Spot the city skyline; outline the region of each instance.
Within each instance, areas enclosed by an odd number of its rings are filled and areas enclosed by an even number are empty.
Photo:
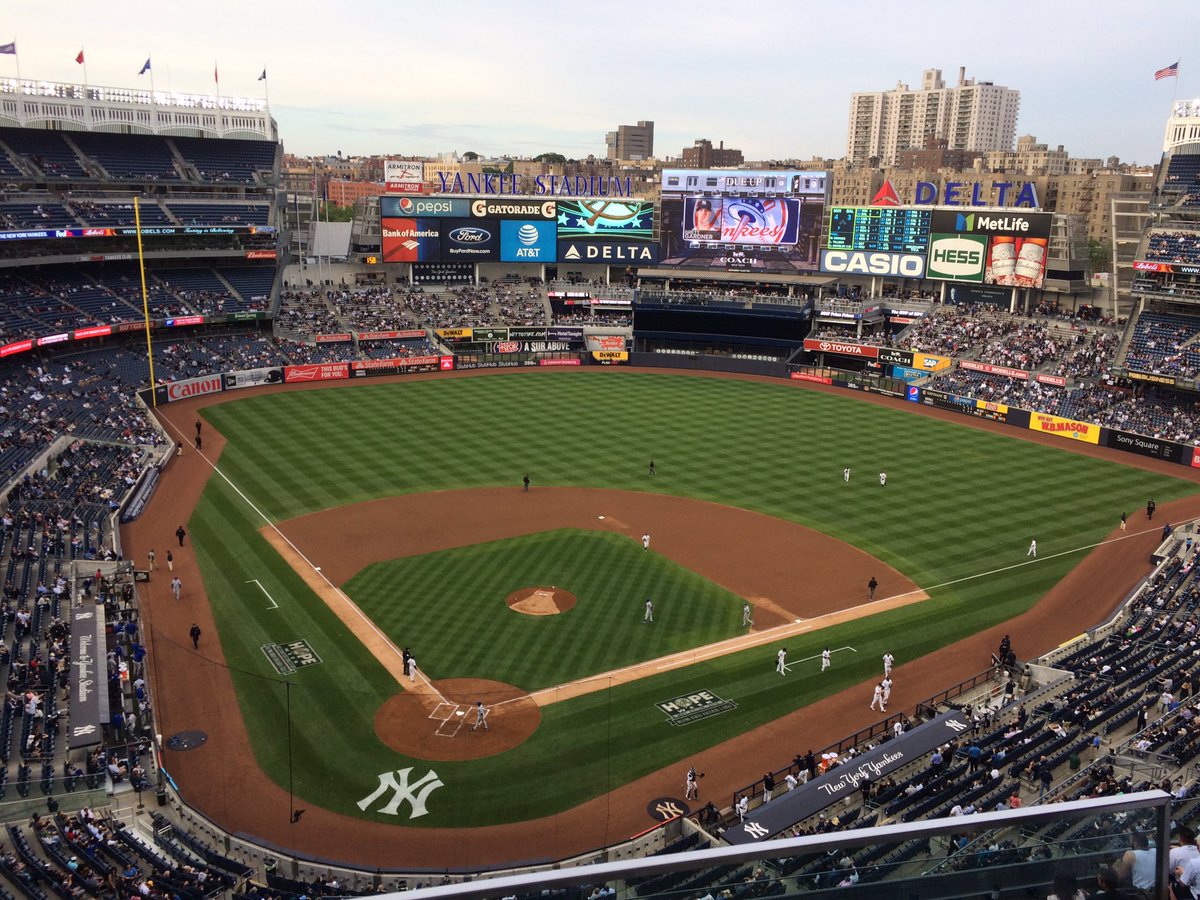
[[[923,3],[904,11],[874,0],[856,6],[854,22],[868,23],[865,36],[853,31],[838,10],[770,0],[748,12],[715,2],[642,4],[616,0],[599,9],[523,0],[497,5],[466,3],[449,18],[432,6],[414,7],[364,0],[351,13],[334,16],[312,3],[247,6],[214,0],[200,17],[189,7],[116,0],[100,7],[74,7],[67,28],[53,5],[15,0],[0,27],[0,44],[16,41],[18,56],[0,55],[0,77],[64,81],[119,87],[167,90],[269,98],[285,149],[294,154],[431,156],[448,152],[524,156],[553,151],[574,158],[605,157],[605,135],[619,125],[654,120],[656,157],[670,159],[702,137],[743,150],[747,160],[843,157],[852,92],[891,90],[899,81],[918,88],[923,70],[936,67],[953,84],[962,65],[968,77],[1021,91],[1017,130],[1078,157],[1120,157],[1124,162],[1157,163],[1172,99],[1200,95],[1185,58],[1178,77],[1155,82],[1154,72],[1179,60],[1188,35],[1200,31],[1200,9],[1171,0],[1130,16],[1128,5],[1009,3],[1002,18],[970,17],[943,3]],[[1123,40],[1119,51],[1107,50],[1116,31]],[[75,61],[82,48],[86,66]]]

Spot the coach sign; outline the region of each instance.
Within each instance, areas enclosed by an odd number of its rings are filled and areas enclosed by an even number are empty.
[[[86,603],[72,608],[71,625],[71,655],[69,748],[76,749],[100,744],[103,739],[102,728],[109,720],[107,675],[105,666],[106,652],[103,641],[104,621],[104,607],[94,603]]]
[[[766,839],[840,801],[859,789],[864,782],[877,780],[918,759],[935,748],[970,732],[972,725],[959,711],[952,711],[906,733],[901,738],[883,743],[875,749],[829,771],[795,790],[788,792],[755,810],[744,822],[727,830],[723,836],[729,843],[742,844]]]

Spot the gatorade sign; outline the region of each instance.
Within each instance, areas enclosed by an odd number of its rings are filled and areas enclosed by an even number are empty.
[[[931,238],[928,254],[927,277],[931,279],[977,282],[983,282],[986,263],[987,237],[983,235],[934,233]]]

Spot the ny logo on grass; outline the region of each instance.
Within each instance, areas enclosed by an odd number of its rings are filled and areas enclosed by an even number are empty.
[[[413,768],[409,767],[393,772],[389,770],[378,775],[379,787],[367,797],[356,803],[363,812],[390,789],[393,793],[390,801],[377,811],[389,815],[397,815],[401,804],[406,801],[413,807],[409,819],[421,817],[427,813],[426,800],[431,792],[444,785],[432,769],[411,785],[408,778]]]

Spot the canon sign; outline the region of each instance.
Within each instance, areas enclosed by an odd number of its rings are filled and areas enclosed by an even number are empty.
[[[192,397],[219,392],[223,390],[223,381],[221,375],[213,375],[200,378],[189,379],[170,383],[165,386],[167,402],[172,402]]]
[[[820,264],[821,271],[830,273],[915,278],[923,278],[925,271],[925,257],[918,254],[832,250],[822,250]]]

